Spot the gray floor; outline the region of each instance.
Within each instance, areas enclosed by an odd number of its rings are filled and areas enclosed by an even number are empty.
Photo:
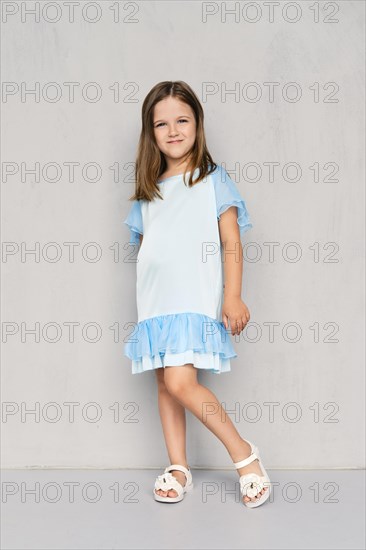
[[[155,477],[163,472],[155,470],[2,470],[2,549],[66,550],[87,549],[252,549],[318,549],[365,549],[364,519],[365,515],[365,472],[357,470],[301,471],[267,470],[274,487],[273,498],[257,509],[248,509],[240,503],[238,477],[235,472],[222,470],[192,470],[195,488],[183,501],[175,504],[158,503],[153,499],[152,490]]]

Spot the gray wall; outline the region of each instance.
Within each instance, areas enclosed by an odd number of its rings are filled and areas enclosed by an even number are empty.
[[[252,315],[245,334],[233,341],[239,357],[232,362],[232,373],[220,375],[199,372],[199,378],[223,402],[243,437],[257,443],[268,468],[294,468],[363,467],[364,463],[364,59],[364,2],[319,3],[319,15],[305,2],[294,4],[281,2],[270,22],[269,8],[260,2],[257,22],[221,13],[221,3],[177,2],[121,3],[120,22],[113,22],[112,2],[99,2],[100,19],[94,23],[84,20],[79,6],[72,24],[66,6],[59,2],[59,21],[51,23],[42,12],[38,21],[17,12],[5,19],[2,28],[3,129],[2,157],[3,165],[3,379],[3,467],[154,467],[168,464],[158,411],[154,372],[132,376],[129,360],[123,356],[123,340],[131,331],[127,323],[136,321],[135,267],[124,221],[133,189],[132,170],[140,127],[141,103],[151,87],[161,80],[185,80],[200,96],[205,112],[207,142],[214,159],[229,171],[245,198],[254,227],[244,236],[245,258],[242,296]],[[233,468],[224,446],[188,411],[188,459],[191,466]],[[70,101],[68,82],[77,82],[74,101]],[[90,83],[96,83],[102,97],[93,102],[95,95]],[[38,98],[21,90],[39,88]],[[66,163],[77,163],[73,178]],[[76,403],[73,420],[67,402]],[[37,164],[38,174],[25,173]],[[73,339],[68,324],[76,323]],[[90,7],[86,14],[92,19],[96,12]],[[206,18],[204,9],[218,10]],[[254,19],[252,8],[246,18]]]

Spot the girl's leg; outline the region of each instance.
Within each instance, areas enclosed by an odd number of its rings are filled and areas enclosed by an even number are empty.
[[[219,438],[226,448],[234,463],[248,457],[251,452],[250,445],[243,440],[225,411],[214,394],[206,387],[198,383],[197,378],[197,370],[191,363],[183,366],[165,368],[164,382],[168,391],[181,405],[189,410],[215,435]],[[255,473],[259,475],[263,475],[257,459],[248,465],[237,470],[239,476],[250,473]],[[244,500],[247,502],[251,500],[255,501],[258,497],[250,498],[245,495]],[[259,498],[268,488],[265,487],[258,495]]]
[[[157,379],[159,412],[160,416],[166,445],[171,464],[180,464],[188,468],[186,456],[186,422],[185,409],[168,391],[165,385],[164,378],[164,368],[160,368],[155,370]],[[173,470],[171,472],[184,487],[186,478],[183,472]],[[156,493],[163,496],[176,497],[178,493],[174,490],[165,491],[161,490],[156,490]]]

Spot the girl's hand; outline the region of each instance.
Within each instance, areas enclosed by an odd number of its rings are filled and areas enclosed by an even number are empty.
[[[246,325],[250,319],[250,313],[245,303],[238,297],[226,297],[223,304],[222,311],[222,318],[224,325],[227,331],[229,325],[227,321],[230,321],[230,326],[232,335],[239,335],[244,329]]]

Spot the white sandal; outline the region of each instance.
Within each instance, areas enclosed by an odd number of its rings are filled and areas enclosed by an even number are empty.
[[[264,475],[260,476],[254,473],[245,474],[241,476],[239,480],[240,484],[240,490],[242,497],[242,501],[247,507],[252,508],[259,506],[265,502],[269,498],[271,491],[271,484],[267,473],[260,459],[258,448],[249,441],[245,440],[251,447],[251,455],[245,459],[234,463],[234,465],[237,469],[248,465],[256,459],[258,459],[259,465]],[[243,500],[244,496],[251,498],[256,497],[264,487],[267,487],[266,491],[255,501],[249,501],[247,502]]]
[[[164,469],[164,473],[156,478],[155,484],[153,492],[155,500],[162,502],[178,502],[183,500],[185,493],[193,489],[192,475],[190,470],[179,464],[173,464]],[[178,470],[184,473],[186,477],[186,482],[185,487],[181,485],[175,476],[169,472],[173,470]],[[178,493],[176,497],[163,496],[156,493],[154,489],[159,490],[160,489],[164,491],[174,490]]]

